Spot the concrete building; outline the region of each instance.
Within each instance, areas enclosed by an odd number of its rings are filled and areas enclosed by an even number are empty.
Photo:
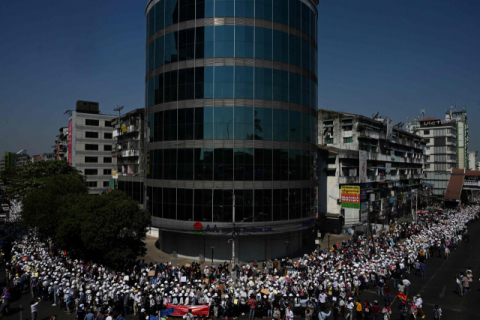
[[[467,169],[471,171],[475,171],[479,170],[478,163],[478,151],[471,151],[469,152],[468,153],[468,167]]]
[[[86,177],[86,182],[91,194],[99,194],[108,189],[113,169],[116,163],[116,159],[112,157],[112,148],[113,138],[111,122],[116,116],[100,114],[99,107],[99,103],[95,102],[81,101],[77,101],[75,111],[69,110],[67,154],[67,161],[73,166],[80,170]]]
[[[433,185],[432,192],[436,197],[443,198],[450,178],[451,170],[457,168],[457,156],[458,152],[457,137],[457,123],[449,119],[443,120],[432,118],[428,118],[419,120],[420,126],[415,132],[426,141],[427,153],[425,168],[425,182]]]
[[[361,225],[368,221],[389,223],[391,217],[396,217],[411,210],[412,195],[425,190],[422,184],[426,147],[421,137],[393,126],[391,120],[379,118],[375,119],[355,114],[321,109],[318,113],[318,136],[319,154],[318,161],[319,183],[319,216],[322,220],[321,225],[323,230],[338,233],[343,229]],[[422,197],[418,197],[421,205]]]
[[[112,173],[115,184],[115,188],[123,191],[141,204],[144,205],[144,198],[145,158],[145,146],[144,109],[136,109],[112,120],[113,132],[113,140],[112,157],[117,159],[115,169]]]
[[[21,150],[17,152],[11,152],[5,151],[3,161],[3,169],[2,171],[8,168],[9,167],[19,167],[31,162],[31,157],[28,155],[26,150]]]
[[[68,139],[69,135],[68,131],[68,127],[61,127],[59,130],[59,135],[57,135],[55,140],[55,144],[53,147],[56,160],[68,161],[68,154],[67,150],[68,146]]]
[[[146,110],[149,132],[147,147],[147,206],[152,214],[152,225],[160,229],[158,246],[165,252],[204,257],[214,248],[214,258],[231,260],[233,241],[235,257],[243,261],[262,260],[289,255],[299,250],[311,235],[315,223],[316,173],[315,167],[317,151],[316,138],[317,85],[317,38],[318,0],[262,1],[218,1],[216,6],[211,1],[183,2],[175,0],[152,0],[147,3],[146,82]]]

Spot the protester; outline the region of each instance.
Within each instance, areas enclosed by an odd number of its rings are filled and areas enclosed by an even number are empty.
[[[12,225],[6,225],[6,232],[14,237],[9,249],[10,255],[7,276],[22,291],[22,275],[34,296],[50,298],[53,306],[63,307],[81,314],[82,310],[104,314],[104,319],[124,317],[131,311],[142,320],[150,314],[157,315],[168,306],[204,306],[216,317],[234,318],[247,313],[250,319],[269,317],[276,320],[291,318],[294,313],[315,320],[324,316],[352,318],[354,312],[367,318],[374,316],[388,317],[391,313],[388,309],[391,300],[389,280],[393,279],[394,286],[409,296],[409,273],[417,270],[417,261],[420,276],[424,279],[426,275],[424,261],[433,257],[432,252],[444,244],[446,248],[454,246],[471,222],[476,220],[480,206],[473,205],[439,213],[429,213],[417,223],[395,223],[387,232],[377,232],[372,238],[361,235],[335,244],[332,250],[316,250],[294,261],[288,258],[267,261],[263,264],[237,264],[232,272],[228,262],[209,265],[195,262],[188,265],[175,265],[170,262],[146,263],[142,260],[128,262],[114,270],[97,262],[86,261],[63,250],[52,240],[39,237],[31,231]],[[381,310],[377,300],[373,306],[366,300],[363,308],[360,302],[354,304],[353,298],[373,286],[381,298],[384,294],[385,307]],[[406,314],[418,313],[423,316],[422,305],[416,296],[416,303],[407,304],[400,311]],[[472,284],[473,275],[469,267],[463,279],[459,278],[461,289],[459,293],[464,294]],[[332,308],[329,313],[323,312],[330,304]],[[32,304],[32,316],[37,307]]]

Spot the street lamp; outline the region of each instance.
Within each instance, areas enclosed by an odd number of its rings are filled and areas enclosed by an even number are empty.
[[[232,222],[233,226],[232,233],[232,239],[228,240],[228,243],[232,242],[232,259],[231,264],[232,272],[235,264],[235,240],[236,234],[235,215],[235,196],[234,191],[230,191],[232,192]],[[217,189],[221,189],[219,188],[217,187]]]

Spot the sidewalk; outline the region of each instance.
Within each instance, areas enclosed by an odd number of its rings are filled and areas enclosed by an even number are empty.
[[[145,240],[147,252],[145,256],[138,258],[141,259],[145,259],[145,263],[156,262],[160,262],[167,261],[172,263],[172,265],[178,265],[176,264],[185,265],[186,263],[199,262],[198,257],[191,257],[183,256],[179,255],[178,258],[175,258],[170,254],[160,251],[155,245],[158,238],[151,234],[159,234],[154,232],[152,232],[147,234],[146,240]],[[352,236],[345,234],[336,235],[334,234],[330,236],[330,240],[325,236],[321,244],[321,250],[327,249],[328,245],[332,246],[335,243],[350,239]],[[304,250],[293,254],[294,261],[307,252],[307,248],[303,248]],[[214,259],[214,263],[222,263],[226,260],[220,260]],[[211,260],[207,258],[205,262],[207,265],[211,265]],[[307,246],[313,251],[315,246],[316,245],[312,244]],[[260,264],[264,261],[256,261]],[[241,261],[238,263],[246,263]]]

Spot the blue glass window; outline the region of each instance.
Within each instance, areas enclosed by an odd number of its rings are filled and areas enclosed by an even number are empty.
[[[289,132],[288,123],[289,123],[288,118],[288,112],[287,110],[283,110],[273,109],[273,140],[276,141],[288,141],[288,136]]]
[[[253,140],[253,108],[249,107],[234,107],[234,138],[237,140]]]
[[[301,113],[293,111],[289,111],[289,141],[292,142],[301,142],[301,135],[302,131],[301,124],[302,124],[301,119]]]
[[[263,140],[272,141],[272,109],[264,108],[255,108],[254,114],[255,118],[254,122],[255,136],[255,140]]]
[[[234,135],[233,112],[233,107],[214,107],[214,139],[223,140],[228,140],[233,139]]]

